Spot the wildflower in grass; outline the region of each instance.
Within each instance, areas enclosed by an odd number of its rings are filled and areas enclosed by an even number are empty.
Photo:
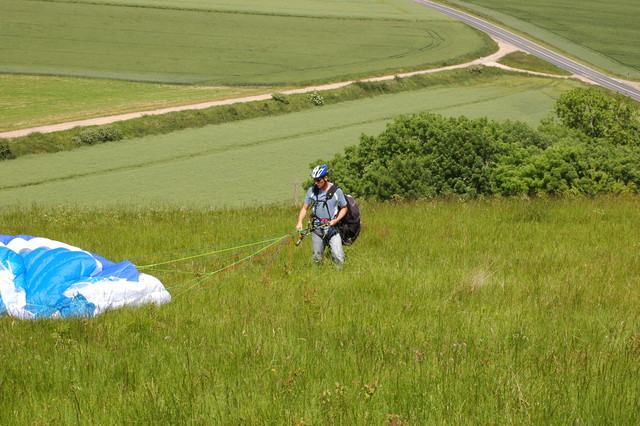
[[[387,414],[386,417],[388,423],[393,426],[403,425],[407,425],[408,421],[400,415],[396,414]]]
[[[378,390],[380,386],[377,380],[376,380],[369,384],[363,384],[363,385],[360,389],[361,393],[362,393],[365,400],[365,401],[369,401]]]
[[[304,369],[301,369],[297,370],[291,370],[287,379],[282,382],[282,386],[289,387],[295,384],[297,378],[301,376],[304,372]]]
[[[337,381],[334,385],[333,392],[329,390],[325,390],[321,395],[320,399],[322,403],[327,405],[335,403],[342,403],[346,401],[347,394],[347,387]]]

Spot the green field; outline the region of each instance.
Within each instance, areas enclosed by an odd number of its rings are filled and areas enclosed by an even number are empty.
[[[297,5],[309,3],[301,0],[292,3],[287,14],[265,14],[263,9],[238,12],[221,12],[210,9],[216,3],[206,3],[203,9],[179,9],[196,3],[165,2],[159,7],[146,7],[92,3],[4,0],[0,26],[0,72],[8,73],[58,75],[169,83],[216,85],[266,85],[335,80],[420,69],[462,62],[491,52],[496,48],[488,37],[456,21],[415,5],[394,8],[395,1],[387,6],[394,10],[393,16],[355,15],[349,9],[339,16],[296,14]]]
[[[637,44],[640,39],[640,28],[637,22],[640,15],[640,2],[633,0],[587,1],[572,0],[560,2],[552,0],[542,0],[533,2],[524,0],[505,1],[501,0],[450,0],[448,2],[476,10],[511,27],[524,32],[568,53],[601,68],[630,79],[640,80],[640,51]]]
[[[348,251],[345,269],[337,273],[332,265],[313,266],[308,241],[296,249],[290,242],[276,257],[259,261],[240,273],[224,274],[189,289],[178,286],[192,274],[164,281],[173,293],[173,302],[162,307],[114,311],[92,320],[24,321],[0,317],[3,408],[0,412],[1,424],[359,424],[637,424],[640,420],[640,389],[639,244],[640,198],[616,198],[391,204],[362,204],[365,228],[358,242]],[[0,212],[3,233],[44,235],[89,249],[115,260],[205,246],[218,246],[291,232],[297,215],[297,207],[224,211],[159,210],[7,209]]]
[[[0,103],[0,132],[52,124],[133,112],[153,110],[181,105],[248,96],[268,92],[268,87],[251,87],[243,86],[221,87],[153,84],[112,80],[60,77],[9,75],[0,75],[0,92],[2,96]]]
[[[346,146],[356,144],[361,134],[377,134],[398,115],[429,111],[449,116],[465,115],[469,117],[487,116],[501,120],[519,120],[534,125],[551,112],[555,100],[561,93],[576,86],[576,82],[524,76],[501,76],[487,79],[473,79],[460,86],[445,86],[330,105],[284,116],[255,119],[120,142],[46,155],[34,155],[3,162],[0,168],[0,206],[40,204],[103,205],[183,205],[219,208],[293,200],[293,181],[304,181],[308,175],[309,162],[321,157],[329,158]],[[269,190],[263,191],[264,182],[271,182]]]
[[[341,17],[363,19],[418,20],[434,16],[428,11],[412,2],[404,0],[325,0],[321,1],[303,0],[271,0],[267,2],[263,0],[244,0],[240,1],[228,0],[73,0],[74,3],[131,6],[163,9],[213,11],[222,12],[290,16],[321,17]],[[69,0],[51,0],[60,3],[69,3]]]

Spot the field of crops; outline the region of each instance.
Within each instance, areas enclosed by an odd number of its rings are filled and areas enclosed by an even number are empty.
[[[576,82],[521,76],[491,78],[480,84],[480,78],[459,86],[439,87],[336,104],[278,117],[256,119],[184,131],[54,154],[34,155],[4,162],[0,168],[0,206],[33,204],[128,205],[172,204],[220,208],[288,201],[293,200],[293,182],[306,180],[310,162],[318,158],[328,159],[348,145],[357,144],[360,134],[378,134],[396,115],[428,111],[450,116],[463,115],[470,117],[486,116],[501,120],[519,120],[534,125],[551,112],[554,101],[561,93],[575,86]],[[265,182],[270,182],[268,191],[264,190]]]
[[[0,27],[0,72],[93,77],[154,82],[217,85],[264,85],[333,80],[412,70],[462,62],[468,59],[485,55],[496,48],[488,37],[458,22],[415,5],[395,10],[402,18],[343,15],[335,17],[286,14],[265,14],[259,11],[221,12],[211,10],[147,7],[89,3],[4,0]],[[165,2],[164,6],[182,7],[179,1]],[[289,9],[295,14],[296,5],[309,2],[297,1]]]
[[[260,0],[244,0],[240,1],[228,0],[73,0],[76,3],[130,6],[152,8],[180,10],[192,10],[271,15],[315,17],[343,17],[361,19],[372,19],[413,20],[431,19],[435,15],[412,2],[404,0],[387,0],[383,1],[371,0],[329,0],[319,1],[297,0],[271,0],[267,2]],[[52,0],[59,2],[69,2],[66,0]]]
[[[627,78],[640,79],[640,51],[637,47],[640,39],[640,30],[637,22],[640,15],[640,3],[634,0],[586,1],[571,0],[560,2],[549,0],[543,0],[534,2],[523,0],[514,0],[506,2],[501,0],[454,0],[450,2],[478,10],[514,28],[518,29],[566,51],[582,59]]]
[[[365,229],[347,255],[346,268],[338,273],[332,265],[313,266],[308,241],[297,248],[290,242],[274,257],[265,258],[238,273],[224,274],[188,287],[180,285],[195,274],[170,278],[160,275],[172,292],[174,301],[161,307],[111,312],[95,319],[29,322],[0,317],[3,407],[0,411],[1,424],[183,424],[507,424],[638,424],[640,409],[640,318],[638,314],[640,275],[637,197],[619,198],[394,204],[363,204]],[[144,264],[143,256],[205,246],[214,247],[291,232],[297,216],[297,207],[220,211],[173,209],[110,209],[93,211],[67,207],[56,209],[7,209],[0,211],[3,233],[43,235],[74,244],[113,259],[129,258]]]

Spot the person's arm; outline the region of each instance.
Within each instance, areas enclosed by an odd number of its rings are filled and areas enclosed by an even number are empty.
[[[348,210],[348,208],[346,205],[340,209],[336,218],[330,221],[329,224],[331,226],[335,226],[346,214]]]
[[[303,204],[303,205],[299,213],[298,221],[296,227],[297,230],[302,230],[304,227],[302,223],[305,218],[307,214],[308,209],[310,205],[311,204]]]
[[[338,202],[339,210],[337,215],[335,219],[331,220],[329,223],[330,226],[334,226],[342,220],[348,211],[348,206],[346,198],[341,188],[335,193],[338,198]]]

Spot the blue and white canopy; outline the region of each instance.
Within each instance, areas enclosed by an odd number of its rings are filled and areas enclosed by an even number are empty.
[[[159,305],[170,301],[171,297],[159,280],[153,276],[139,273],[131,262],[123,261],[117,264],[92,253],[64,243],[44,238],[23,235],[15,236],[0,235],[0,315],[9,315],[23,319],[74,317],[74,316],[91,317],[102,314],[106,310],[115,309],[125,306],[138,306],[149,303]]]

